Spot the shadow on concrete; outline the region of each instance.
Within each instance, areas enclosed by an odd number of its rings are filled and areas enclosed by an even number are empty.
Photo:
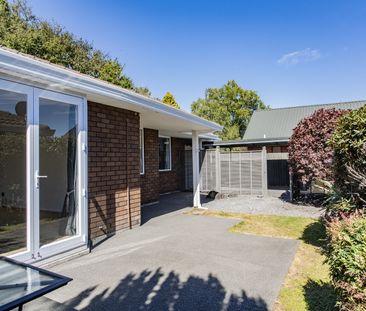
[[[159,203],[154,204],[145,206],[142,206],[141,211],[141,225],[145,224],[150,220],[156,217],[162,216],[169,213],[173,213],[182,210],[186,208],[191,208],[193,205],[193,194],[190,192],[178,192],[170,194],[162,195],[161,194]],[[206,195],[201,195],[201,202],[203,203],[208,202],[209,199],[206,198]]]
[[[248,297],[243,290],[239,295],[232,294],[228,294],[218,278],[210,274],[204,279],[193,275],[189,276],[187,280],[182,281],[177,273],[171,271],[165,275],[160,268],[153,271],[149,270],[145,270],[138,274],[131,273],[121,280],[117,286],[113,288],[106,289],[98,293],[94,293],[95,287],[87,288],[72,299],[63,304],[64,310],[74,310],[75,307],[79,310],[107,310],[111,311],[124,310],[157,310],[161,311],[168,310],[195,310],[226,311],[243,310],[264,311],[269,310],[267,305],[263,299],[259,298]]]

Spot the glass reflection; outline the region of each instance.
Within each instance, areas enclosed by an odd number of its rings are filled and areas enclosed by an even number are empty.
[[[75,235],[77,230],[76,225],[76,196],[77,174],[76,160],[77,148],[77,106],[41,98],[39,103],[40,119],[40,175],[45,175],[47,178],[40,180],[40,244],[43,245],[62,238]]]
[[[0,90],[0,254],[9,254],[26,249],[26,141],[27,119],[27,99],[26,95]]]

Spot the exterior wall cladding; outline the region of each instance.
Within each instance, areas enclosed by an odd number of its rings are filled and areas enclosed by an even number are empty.
[[[140,182],[139,157],[139,113],[90,102],[88,102],[88,179],[89,187],[88,191],[89,199],[89,236],[91,240],[96,241],[117,231],[134,227],[140,225]]]
[[[144,152],[145,170],[144,175],[140,175],[139,148],[139,113],[92,102],[88,102],[88,157],[89,237],[93,242],[97,242],[107,236],[113,235],[116,231],[129,229],[140,225],[141,213],[141,203],[159,201],[159,194],[184,189],[184,145],[191,145],[191,140],[176,138],[171,138],[172,171],[159,172],[159,147],[158,130],[144,129]]]
[[[159,135],[157,130],[144,128],[144,148],[145,170],[144,175],[141,175],[141,195],[142,203],[154,202],[159,200],[159,194],[180,190],[184,190],[185,181],[184,176],[184,151],[186,145],[191,145],[191,140],[171,137],[171,146],[172,168],[170,171],[159,171]]]
[[[276,145],[267,145],[266,148],[267,152],[270,153],[287,153],[288,151],[288,145],[284,145],[280,146]],[[250,151],[260,150],[263,148],[260,146],[249,146],[248,149]]]
[[[174,191],[179,190],[184,190],[185,181],[184,160],[184,155],[185,155],[184,151],[186,145],[191,145],[191,140],[171,137],[171,146],[172,168],[170,171],[163,171],[159,172],[159,189],[160,193],[165,193]]]

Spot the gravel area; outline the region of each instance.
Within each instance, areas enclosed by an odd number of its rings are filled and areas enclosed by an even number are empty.
[[[281,192],[273,191],[269,193],[269,195],[264,197],[258,196],[249,196],[243,195],[229,198],[217,199],[204,203],[202,206],[211,210],[215,210],[229,212],[234,212],[252,214],[269,215],[292,216],[308,217],[313,218],[318,218],[322,215],[323,211],[321,208],[317,207],[294,204],[287,202],[281,198]]]

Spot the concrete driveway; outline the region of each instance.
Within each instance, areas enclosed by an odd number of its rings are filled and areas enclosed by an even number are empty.
[[[143,224],[140,228],[117,234],[94,249],[91,254],[75,259],[52,268],[53,271],[66,275],[74,279],[70,284],[47,296],[52,301],[44,299],[29,305],[24,309],[82,310],[155,310],[271,310],[292,260],[297,247],[297,241],[230,233],[226,230],[238,221],[234,220],[199,216],[190,216],[182,214],[191,201],[191,195],[183,193],[162,196],[160,205],[147,206],[143,210]]]

